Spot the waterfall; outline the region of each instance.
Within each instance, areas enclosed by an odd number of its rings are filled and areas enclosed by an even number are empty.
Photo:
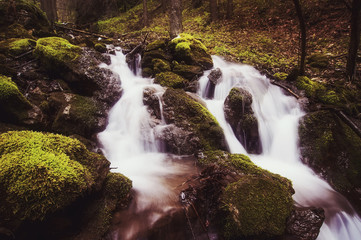
[[[222,80],[215,86],[213,99],[205,99],[208,109],[217,119],[224,131],[229,148],[232,153],[240,153],[247,154],[245,149],[236,138],[230,126],[225,119],[223,107],[224,101],[232,88],[236,86],[249,91],[253,97],[252,108],[258,120],[258,125],[263,152],[259,155],[248,155],[258,166],[279,174],[292,180],[295,191],[294,200],[299,206],[313,206],[325,208],[326,219],[319,236],[318,240],[358,240],[361,236],[361,221],[347,200],[341,195],[333,190],[325,181],[320,178],[309,168],[300,161],[300,154],[297,144],[299,119],[304,115],[296,99],[283,94],[280,88],[270,84],[269,80],[253,68],[249,66],[229,63],[218,57],[213,57],[214,67],[220,69],[222,73]],[[123,90],[123,95],[110,112],[108,125],[104,132],[99,134],[99,139],[103,146],[102,150],[111,163],[113,171],[122,173],[133,180],[134,200],[129,209],[122,212],[120,217],[115,217],[118,224],[117,229],[113,229],[111,239],[145,239],[147,229],[167,212],[177,207],[179,191],[175,188],[179,182],[179,178],[183,181],[186,177],[195,173],[194,167],[184,161],[177,161],[175,157],[161,152],[155,138],[154,130],[163,127],[166,122],[162,119],[156,124],[143,103],[143,90],[150,86],[157,91],[156,95],[160,97],[164,91],[162,87],[152,83],[152,79],[139,77],[139,70],[134,74],[127,66],[124,56],[118,48],[116,54],[111,56],[111,66],[102,66],[110,69],[119,76]],[[199,95],[205,98],[208,82],[207,73],[199,80],[200,86]],[[158,105],[163,106],[161,100]]]
[[[129,211],[123,213],[124,219],[118,220],[120,227],[113,234],[112,239],[137,239],[145,231],[157,220],[165,213],[175,207],[178,201],[178,191],[174,190],[178,183],[175,179],[179,174],[183,180],[186,175],[193,174],[192,167],[183,160],[181,164],[172,157],[160,152],[158,149],[154,134],[154,123],[146,107],[143,103],[143,93],[144,89],[150,86],[156,90],[160,96],[164,91],[162,87],[152,83],[152,79],[141,77],[139,71],[136,71],[136,75],[130,70],[120,49],[117,49],[116,54],[111,56],[111,66],[101,65],[110,69],[119,76],[123,90],[123,94],[119,101],[114,105],[109,114],[109,122],[105,130],[98,135],[104,154],[110,162],[114,172],[118,172],[123,174],[132,180],[135,193],[135,203],[130,207]],[[161,124],[165,124],[163,120]]]
[[[213,100],[204,99],[210,112],[215,116],[224,130],[231,153],[246,153],[244,147],[239,144],[230,126],[225,120],[223,104],[228,94],[233,87],[240,87],[250,92],[253,98],[252,108],[258,121],[260,135],[263,151],[260,155],[249,155],[253,162],[261,167],[290,179],[296,192],[293,197],[297,205],[304,206],[311,206],[322,207],[325,211],[326,218],[319,235],[318,240],[356,240],[361,239],[361,219],[357,215],[348,201],[340,194],[333,190],[331,186],[319,177],[309,168],[300,161],[300,155],[297,143],[298,137],[298,121],[304,115],[297,101],[293,97],[287,96],[277,87],[271,84],[268,79],[251,66],[229,63],[214,55],[214,68],[219,68],[222,72],[222,80],[216,85]],[[208,71],[200,80],[200,89],[198,93],[203,97],[207,96]]]

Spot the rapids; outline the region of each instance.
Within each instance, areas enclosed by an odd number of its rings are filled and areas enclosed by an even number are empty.
[[[259,155],[250,155],[252,161],[261,167],[291,179],[296,192],[293,197],[297,204],[303,206],[317,206],[325,209],[326,219],[321,229],[318,240],[361,240],[361,221],[351,206],[345,198],[335,191],[309,168],[300,161],[298,142],[298,122],[304,114],[295,98],[284,95],[281,89],[271,84],[268,79],[251,66],[236,64],[227,62],[218,57],[213,56],[214,68],[220,68],[222,75],[222,81],[216,85],[213,99],[204,99],[210,112],[214,115],[224,130],[225,136],[231,153],[247,153],[235,136],[230,126],[225,119],[223,108],[223,103],[229,92],[235,86],[243,88],[251,93],[253,97],[252,108],[258,120],[263,153]],[[99,134],[99,139],[102,145],[105,156],[110,160],[113,171],[122,173],[132,180],[135,193],[135,200],[127,212],[122,214],[125,216],[118,229],[113,229],[112,239],[145,239],[143,233],[148,228],[165,213],[178,206],[178,193],[175,187],[188,176],[197,171],[186,161],[179,161],[173,156],[161,152],[161,147],[157,141],[154,132],[154,128],[161,127],[166,122],[154,123],[143,102],[143,92],[145,88],[150,87],[155,88],[160,97],[165,90],[160,86],[152,83],[152,79],[140,77],[138,70],[136,75],[129,69],[125,61],[125,57],[118,48],[115,55],[111,56],[112,64],[106,67],[119,75],[123,90],[123,95],[110,112],[108,125],[105,131]],[[208,70],[199,81],[200,87],[198,94],[202,97],[207,96]]]

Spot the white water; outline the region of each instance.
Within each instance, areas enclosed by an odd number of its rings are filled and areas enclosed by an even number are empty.
[[[130,218],[124,220],[121,224],[125,225],[121,231],[114,231],[112,239],[134,239],[138,237],[140,231],[145,231],[158,219],[166,212],[173,208],[178,199],[174,191],[171,191],[170,183],[173,177],[179,175],[185,175],[186,172],[192,172],[189,166],[183,163],[181,164],[174,160],[170,160],[170,156],[159,152],[156,140],[153,132],[155,124],[143,103],[143,92],[145,88],[150,87],[155,88],[161,96],[165,89],[158,85],[152,84],[152,79],[139,77],[139,71],[136,75],[130,70],[125,61],[125,57],[118,48],[115,56],[111,56],[111,66],[102,65],[119,75],[123,92],[121,99],[117,102],[110,112],[108,125],[104,131],[97,136],[103,146],[103,151],[105,155],[110,162],[114,172],[118,172],[123,174],[132,180],[133,184],[133,188],[136,192],[135,206],[131,209],[132,213],[123,213]]]
[[[205,100],[210,111],[216,118],[224,130],[231,153],[246,153],[245,149],[238,142],[230,126],[225,120],[223,108],[224,101],[230,91],[234,87],[240,87],[248,91],[252,94],[253,98],[252,108],[258,120],[259,126],[259,130],[263,151],[262,155],[250,155],[252,161],[263,168],[292,180],[293,186],[296,192],[293,197],[295,202],[302,206],[313,206],[325,208],[326,219],[321,229],[318,240],[357,240],[361,239],[361,219],[357,216],[352,207],[345,198],[331,188],[328,183],[321,179],[310,169],[300,161],[300,156],[297,144],[298,136],[298,124],[299,120],[304,114],[301,110],[299,105],[293,97],[286,96],[278,87],[271,85],[268,79],[252,67],[245,65],[234,64],[226,62],[218,57],[213,57],[214,65],[215,68],[220,68],[222,72],[222,80],[216,86],[213,100]],[[200,87],[199,94],[204,97],[206,93],[207,78],[208,72],[200,79]]]
[[[250,66],[228,63],[217,57],[213,57],[214,64],[221,69],[223,81],[216,85],[214,100],[205,100],[210,111],[217,119],[224,130],[231,153],[247,153],[235,137],[231,128],[225,119],[223,111],[223,103],[232,87],[239,86],[249,91],[253,97],[252,107],[259,122],[259,128],[263,151],[262,155],[251,155],[251,159],[260,166],[273,172],[278,173],[292,180],[296,192],[294,198],[296,203],[303,206],[316,206],[323,207],[326,211],[326,219],[318,239],[323,240],[361,240],[361,221],[347,201],[324,181],[317,176],[306,166],[301,163],[297,143],[298,135],[297,131],[299,118],[304,115],[295,99],[284,95],[280,89],[270,84],[269,80]],[[109,116],[109,123],[105,131],[99,134],[99,139],[103,146],[103,152],[110,161],[114,171],[122,173],[131,179],[136,193],[136,203],[125,218],[130,217],[119,224],[124,225],[122,229],[114,232],[112,239],[136,239],[140,231],[148,228],[177,202],[177,196],[170,186],[170,176],[178,176],[191,171],[189,165],[184,165],[170,159],[168,155],[159,152],[153,131],[155,125],[143,103],[143,92],[144,88],[151,86],[157,90],[160,96],[164,91],[162,87],[152,84],[152,80],[143,78],[133,74],[125,62],[125,56],[118,50],[115,56],[111,56],[112,64],[106,67],[119,75],[124,92],[121,98],[112,109]],[[200,82],[200,95],[203,95],[208,81],[207,77],[201,77]]]

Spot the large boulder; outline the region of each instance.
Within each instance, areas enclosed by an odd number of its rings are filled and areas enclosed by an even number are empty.
[[[221,128],[216,120],[202,104],[196,101],[182,90],[168,88],[163,96],[164,108],[163,106],[164,117],[167,124],[173,124],[178,128],[183,130],[183,132],[179,137],[184,137],[186,133],[192,139],[198,138],[197,141],[188,142],[188,146],[183,148],[180,153],[176,152],[178,154],[193,154],[200,150],[207,150],[226,149],[225,139],[222,128]],[[180,149],[180,146],[173,146],[169,149]],[[181,141],[173,141],[177,143]],[[170,142],[166,143],[170,145]]]
[[[0,163],[1,167],[0,174],[1,192],[0,196],[1,208],[1,222],[17,219],[21,220],[25,219],[36,220],[42,219],[48,214],[65,207],[77,199],[85,193],[95,189],[99,190],[105,178],[109,168],[109,163],[103,156],[90,152],[77,140],[54,134],[45,134],[37,132],[23,131],[14,131],[12,132],[4,133],[0,135]]]
[[[302,160],[328,181],[333,188],[348,198],[359,213],[361,210],[361,161],[361,138],[334,113],[327,111],[317,111],[306,115],[301,121],[299,128],[300,143]]]
[[[21,26],[22,29],[26,29],[26,35],[29,35],[29,32],[36,36],[49,35],[51,28],[46,16],[42,10],[32,1],[19,0],[15,0],[13,4],[9,1],[0,1],[0,38],[24,37],[25,32],[20,33],[18,30],[21,28],[15,26]]]
[[[225,100],[224,105],[225,118],[229,123],[231,127],[237,138],[242,144],[249,153],[261,153],[262,149],[261,143],[258,130],[258,122],[251,107],[252,103],[252,95],[247,91],[243,89],[239,88],[233,88]]]
[[[109,57],[106,57],[98,52],[90,49],[83,49],[77,46],[71,44],[65,39],[57,37],[50,37],[46,38],[42,38],[38,40],[34,53],[39,59],[42,64],[52,75],[56,74],[59,75],[68,83],[72,90],[79,94],[87,96],[94,96],[99,100],[113,105],[119,98],[121,93],[120,81],[114,76],[110,70],[98,66],[103,62],[110,63]]]

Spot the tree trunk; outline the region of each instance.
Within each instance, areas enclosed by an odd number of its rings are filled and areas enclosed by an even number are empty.
[[[52,22],[58,21],[57,20],[57,15],[56,0],[40,0],[42,10],[46,13],[47,16],[49,21]]]
[[[147,4],[147,0],[143,0],[143,23],[145,27],[148,26],[149,22],[148,24],[148,17]]]
[[[301,57],[299,65],[299,75],[304,75],[305,69],[306,48],[306,27],[302,11],[299,0],[293,0],[298,18],[299,20],[300,29],[301,33]]]
[[[168,0],[161,0],[162,8],[163,13],[165,13],[167,11],[168,5]]]
[[[361,0],[353,0],[352,6],[351,25],[351,30],[349,48],[348,56],[347,61],[346,70],[349,80],[351,81],[354,79],[356,71],[356,63],[357,53],[360,42],[360,34],[361,22],[360,18]]]
[[[169,15],[170,27],[170,37],[173,38],[177,37],[182,31],[183,30],[182,23],[182,13],[181,0],[171,0],[170,3],[170,11]]]
[[[227,0],[227,14],[226,18],[228,19],[232,19],[233,15],[233,0]]]
[[[217,21],[218,19],[218,13],[217,4],[217,0],[210,0],[210,9],[211,21]]]

